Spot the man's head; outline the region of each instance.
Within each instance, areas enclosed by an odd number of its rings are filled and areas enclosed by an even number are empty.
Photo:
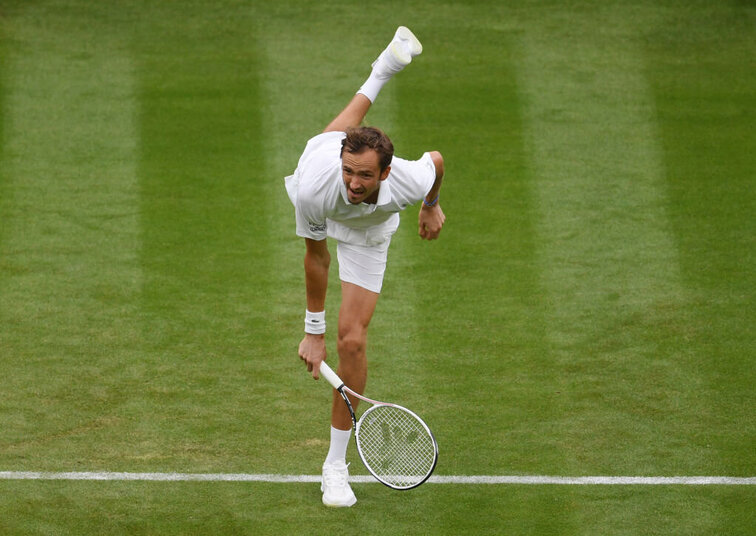
[[[392,142],[381,130],[374,127],[355,127],[347,129],[346,136],[342,141],[341,157],[342,161],[342,173],[350,203],[357,204],[364,202],[376,203],[381,181],[385,180],[389,173],[394,150]]]

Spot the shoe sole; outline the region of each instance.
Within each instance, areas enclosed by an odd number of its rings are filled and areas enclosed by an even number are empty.
[[[392,72],[397,72],[411,63],[413,57],[419,55],[423,50],[422,45],[413,33],[405,26],[400,26],[396,31],[394,37],[387,47],[372,64],[373,68],[387,55],[392,56],[392,60],[385,59],[391,66]],[[401,42],[406,42],[409,52],[407,52]]]
[[[323,496],[322,501],[324,505],[331,508],[346,507],[350,507],[356,503],[357,501],[356,497],[353,497],[353,499],[347,503],[327,503]],[[323,492],[325,487],[321,481],[320,491]]]
[[[403,66],[408,65],[412,60],[412,56],[406,53],[402,47],[399,42],[392,42],[389,46],[389,51],[392,56]]]
[[[330,504],[323,501],[323,504],[327,507],[332,508],[351,507],[357,502],[355,498],[353,501],[347,503],[335,504]]]
[[[417,56],[422,53],[423,48],[421,43],[408,27],[403,26],[399,26],[396,32],[393,40],[400,39],[404,41],[408,41],[410,46],[410,53],[411,57]]]

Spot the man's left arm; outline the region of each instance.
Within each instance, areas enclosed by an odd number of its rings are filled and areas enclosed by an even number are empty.
[[[439,202],[440,190],[444,174],[444,164],[442,155],[437,151],[431,151],[430,155],[436,170],[436,178],[431,188],[424,198],[418,217],[419,236],[424,239],[431,240],[438,238],[445,221],[445,216],[442,210]]]

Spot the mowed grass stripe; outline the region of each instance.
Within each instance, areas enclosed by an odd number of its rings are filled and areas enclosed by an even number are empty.
[[[441,450],[440,473],[500,472],[515,468],[529,472],[543,470],[544,459],[533,455],[542,438],[533,436],[532,429],[541,419],[543,372],[533,365],[540,358],[543,320],[538,306],[538,278],[534,242],[534,210],[524,149],[521,114],[511,44],[499,27],[497,18],[468,25],[457,22],[475,19],[474,10],[457,4],[423,16],[415,31],[424,43],[425,52],[398,78],[399,140],[415,158],[424,150],[437,149],[445,156],[446,176],[439,201],[448,219],[439,239],[430,244],[417,238],[417,207],[404,212],[399,238],[404,249],[395,259],[395,268],[414,281],[416,304],[412,328],[394,349],[399,356],[395,370],[405,384],[418,390],[410,392],[436,434]],[[407,331],[402,295],[392,296],[397,321],[390,328],[400,334]],[[471,55],[462,52],[473,43]]]
[[[11,196],[13,191],[9,181],[10,177],[7,171],[7,165],[5,161],[5,149],[7,114],[6,107],[7,103],[6,96],[6,87],[7,83],[6,79],[9,73],[6,72],[7,62],[0,63],[0,249],[7,230],[7,225],[4,220],[3,215],[8,213],[12,205],[12,200]],[[7,58],[10,52],[7,42],[8,31],[7,26],[1,18],[0,20],[0,57]],[[4,265],[1,256],[0,258],[0,270]]]
[[[141,261],[145,270],[144,307],[155,324],[146,331],[155,344],[207,351],[213,348],[222,350],[230,335],[240,336],[256,316],[263,317],[266,311],[255,309],[251,300],[263,294],[270,263],[267,192],[264,186],[264,154],[259,150],[260,116],[257,57],[254,35],[244,33],[235,25],[224,26],[221,12],[210,16],[198,10],[163,6],[153,7],[152,20],[163,21],[167,16],[178,17],[176,28],[146,21],[138,28],[136,48],[141,59],[139,77],[142,237]],[[162,36],[158,40],[138,39],[152,32]],[[189,36],[179,27],[191,28]]]
[[[675,242],[671,239],[666,215],[663,171],[651,92],[644,74],[643,54],[631,40],[618,40],[622,36],[593,34],[584,40],[564,41],[562,30],[545,28],[522,37],[520,72],[532,165],[535,170],[535,188],[542,216],[540,226],[544,286],[555,295],[553,314],[561,321],[554,324],[550,335],[556,347],[565,347],[585,334],[583,330],[596,320],[595,309],[607,305],[615,311],[641,310],[657,301],[679,296],[680,286]]]
[[[43,6],[27,6],[15,12],[3,58],[5,83],[2,227],[0,278],[0,373],[4,379],[0,392],[6,412],[2,442],[6,460],[24,459],[30,446],[46,441],[45,456],[63,459],[85,430],[95,434],[117,422],[102,400],[117,396],[120,388],[111,372],[120,367],[119,356],[137,338],[138,326],[134,321],[133,306],[141,286],[141,272],[137,259],[139,238],[138,191],[135,164],[135,68],[125,43],[99,27],[89,28],[67,12],[53,13]],[[99,456],[85,445],[81,455],[95,461]]]
[[[134,46],[139,58],[140,164],[142,247],[139,258],[145,275],[142,296],[144,345],[141,373],[145,379],[134,399],[133,409],[145,418],[135,424],[134,433],[139,440],[131,456],[148,463],[167,451],[184,465],[198,464],[212,471],[223,458],[238,471],[252,466],[261,471],[295,467],[294,459],[281,461],[269,447],[286,443],[292,432],[279,424],[281,412],[297,402],[277,395],[286,338],[292,328],[275,317],[280,265],[275,244],[280,239],[272,185],[280,180],[269,170],[264,146],[262,64],[256,15],[252,7],[237,6],[233,9],[210,9],[204,4],[152,4],[139,20]]]
[[[653,12],[623,11],[620,5],[576,10],[569,25],[561,23],[559,13],[545,8],[538,10],[541,22],[519,38],[518,76],[522,94],[535,197],[539,205],[539,253],[548,350],[557,382],[550,418],[544,421],[543,435],[565,455],[563,470],[572,471],[631,472],[640,468],[649,472],[664,472],[656,451],[667,441],[675,445],[676,438],[668,436],[673,417],[666,409],[677,404],[677,389],[694,379],[659,351],[659,341],[669,337],[685,298],[680,281],[678,256],[668,220],[663,167],[651,91],[646,77],[643,51],[632,28],[654,23]],[[618,443],[629,447],[625,457],[615,456]]]
[[[756,401],[756,329],[756,198],[754,187],[756,183],[756,74],[753,57],[756,32],[754,7],[741,3],[713,6],[704,2],[677,13],[668,13],[664,25],[655,29],[645,48],[648,57],[656,66],[651,75],[665,164],[672,227],[680,254],[682,278],[693,299],[686,311],[684,337],[677,351],[705,379],[697,388],[700,411],[688,426],[692,440],[700,449],[709,451],[707,472],[748,473],[755,469],[756,421],[752,418]]]
[[[320,133],[326,125],[346,104],[357,87],[336,89],[337,84],[324,82],[351,70],[346,55],[324,54],[324,44],[337,29],[315,15],[320,6],[279,3],[275,9],[258,11],[252,32],[259,44],[260,91],[261,95],[259,148],[265,156],[266,166],[261,170],[261,186],[268,200],[268,223],[271,239],[267,245],[276,267],[269,285],[270,295],[264,304],[276,329],[276,347],[261,365],[269,372],[270,385],[282,390],[270,397],[287,406],[276,417],[283,436],[274,452],[265,454],[271,471],[279,472],[278,467],[287,466],[290,471],[317,471],[328,449],[331,390],[322,382],[315,382],[297,355],[298,346],[303,336],[303,321],[306,304],[304,277],[304,240],[296,236],[294,210],[285,190],[284,177],[293,173],[308,139]],[[328,360],[333,365],[337,365],[336,342],[340,293],[335,243],[329,243],[332,258],[326,307],[328,331],[327,342]],[[299,418],[306,407],[309,418]],[[258,411],[266,411],[261,405]]]

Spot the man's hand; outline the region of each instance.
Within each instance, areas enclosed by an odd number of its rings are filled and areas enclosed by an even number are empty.
[[[299,356],[306,364],[308,371],[312,373],[314,379],[319,379],[319,375],[320,363],[326,359],[325,335],[304,334],[305,335],[299,346]]]
[[[431,240],[437,239],[445,221],[445,216],[438,202],[434,206],[430,207],[423,205],[420,210],[418,218],[419,230],[419,235],[422,239]]]

